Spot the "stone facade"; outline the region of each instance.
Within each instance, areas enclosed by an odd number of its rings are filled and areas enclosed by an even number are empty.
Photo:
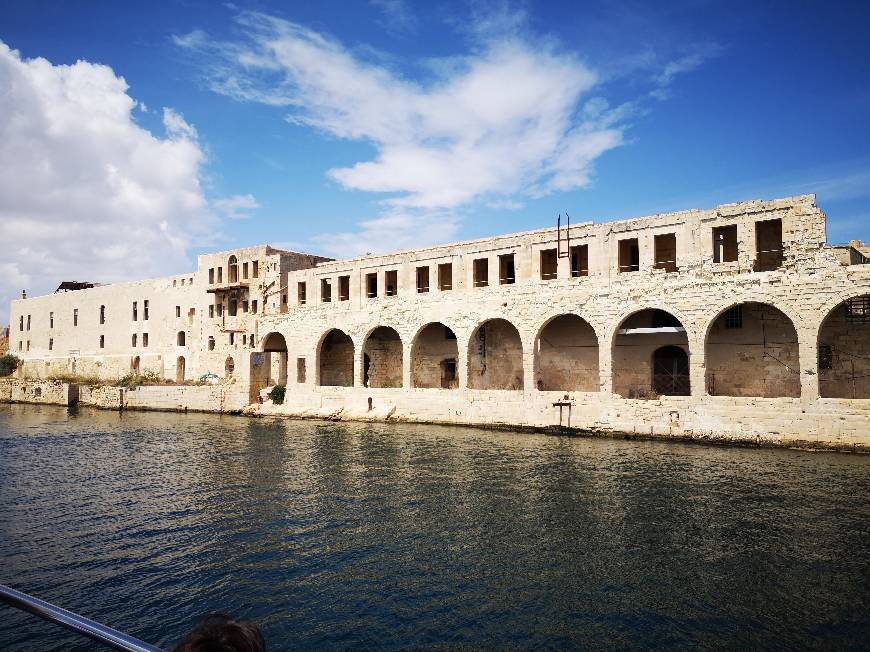
[[[870,266],[859,242],[840,247],[825,245],[825,217],[811,195],[768,201],[753,201],[601,224],[584,223],[386,255],[336,261],[261,246],[199,257],[198,271],[182,276],[101,287],[12,302],[11,345],[24,360],[20,375],[45,379],[61,371],[117,378],[139,368],[182,384],[210,372],[253,412],[337,418],[387,418],[437,422],[540,427],[567,425],[590,431],[854,448],[870,446]],[[265,390],[276,383],[288,386],[284,405],[260,404]]]

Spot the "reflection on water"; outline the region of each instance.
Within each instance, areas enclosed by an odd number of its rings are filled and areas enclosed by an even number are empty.
[[[752,450],[488,432],[449,427],[345,424],[255,420],[224,416],[110,412],[15,405],[0,408],[0,581],[168,648],[206,611],[219,609],[260,621],[272,649],[339,647],[777,647],[859,648],[870,639],[870,457],[777,450]],[[0,606],[0,650],[90,649],[59,629]]]

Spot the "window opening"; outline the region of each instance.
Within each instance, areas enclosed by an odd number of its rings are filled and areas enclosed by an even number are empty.
[[[438,265],[438,272],[439,290],[444,291],[452,290],[452,263],[444,263]]]
[[[618,251],[618,262],[619,272],[632,272],[639,271],[639,246],[637,238],[619,240]]]
[[[331,302],[331,283],[330,279],[325,278],[320,280],[321,290],[321,301],[325,303]]]
[[[738,261],[738,239],[737,224],[726,226],[712,228],[713,237],[714,263],[733,262]]]
[[[588,245],[578,245],[570,247],[571,273],[571,277],[577,277],[588,276],[589,271],[588,266]]]
[[[515,261],[514,254],[509,254],[499,255],[499,284],[515,284]]]
[[[367,273],[366,276],[366,294],[368,298],[373,298],[377,297],[378,290],[377,285],[377,273]]]
[[[398,293],[398,278],[396,270],[385,271],[385,292],[386,296],[396,296]]]
[[[543,280],[552,280],[557,278],[558,274],[558,258],[556,249],[540,250],[540,278]]]
[[[488,258],[481,258],[473,260],[473,279],[474,287],[484,287],[488,286]]]
[[[416,268],[416,289],[418,293],[425,293],[429,292],[429,266],[421,266]]]
[[[674,272],[678,271],[676,259],[677,249],[676,236],[673,232],[668,234],[660,234],[654,236],[654,246],[655,268],[664,270],[667,272]]]
[[[782,267],[784,252],[782,234],[782,223],[780,219],[755,222],[756,250],[755,271],[770,271]]]

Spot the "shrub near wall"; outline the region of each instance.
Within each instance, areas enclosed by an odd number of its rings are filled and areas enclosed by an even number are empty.
[[[10,376],[17,368],[20,360],[14,355],[10,354],[0,356],[0,377]]]

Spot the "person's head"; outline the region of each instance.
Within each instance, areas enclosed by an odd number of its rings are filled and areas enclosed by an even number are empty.
[[[190,633],[181,643],[174,648],[173,652],[265,652],[265,642],[257,626],[248,620],[237,620],[226,614],[212,614],[204,619],[195,630]]]

